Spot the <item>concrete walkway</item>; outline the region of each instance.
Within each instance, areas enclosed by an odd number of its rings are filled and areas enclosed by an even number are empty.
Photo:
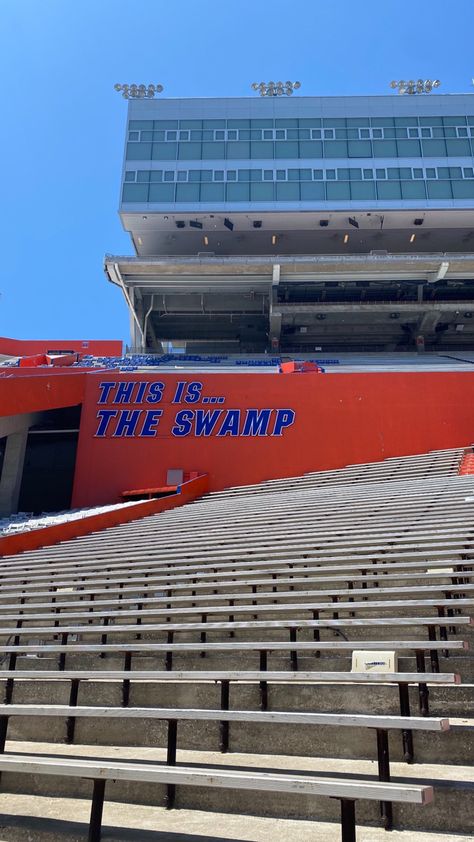
[[[340,827],[337,823],[299,821],[183,810],[168,811],[162,808],[107,802],[104,808],[103,842],[270,842],[340,842]],[[90,807],[90,800],[8,794],[0,794],[0,842],[86,842]],[[469,834],[453,835],[408,831],[393,831],[388,834],[380,828],[358,827],[357,842],[465,842],[473,837]]]

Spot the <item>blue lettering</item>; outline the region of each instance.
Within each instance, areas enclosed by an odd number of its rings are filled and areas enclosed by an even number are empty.
[[[187,403],[194,403],[200,401],[203,384],[197,381],[195,381],[188,384],[187,394],[185,396],[184,401]]]
[[[219,437],[223,437],[227,435],[235,436],[239,436],[240,410],[227,410],[223,423],[217,435]]]
[[[134,437],[139,419],[143,412],[143,410],[136,409],[130,411],[124,410],[120,410],[119,417],[116,428],[113,434],[113,437]]]
[[[290,426],[294,423],[295,417],[295,411],[288,409],[280,409],[276,411],[276,416],[274,428],[272,435],[275,436],[281,436],[284,429]]]
[[[143,382],[139,382],[138,384],[138,388],[137,393],[134,400],[134,403],[138,404],[143,402],[144,397],[148,384],[147,380]]]
[[[186,385],[186,381],[179,381],[176,386],[176,389],[174,397],[172,403],[179,403],[181,400],[185,385]]]
[[[113,403],[130,403],[133,390],[135,384],[133,380],[128,382],[122,382],[118,384],[116,395]]]
[[[268,409],[256,410],[258,409],[247,409],[242,434],[242,436],[266,436],[272,410]]]
[[[118,410],[112,410],[104,409],[98,411],[97,416],[100,419],[98,427],[95,435],[98,437],[104,437],[106,434],[110,420],[118,415]]]
[[[182,410],[177,413],[175,421],[175,424],[172,429],[172,435],[178,437],[188,436],[191,431],[193,419],[194,419],[194,411],[190,410]]]
[[[157,428],[160,419],[163,414],[163,410],[147,410],[145,413],[145,418],[141,433],[139,435],[142,437],[155,437],[157,434]]]
[[[98,403],[103,404],[107,403],[109,396],[111,390],[116,386],[116,382],[103,382],[99,384],[99,389],[101,390],[101,394]]]
[[[164,382],[152,382],[150,386],[149,392],[146,398],[146,403],[158,403],[162,400],[164,387]]]
[[[196,436],[204,436],[206,437],[211,435],[223,410],[203,411],[205,410],[196,410],[195,414],[196,418],[195,427],[195,432]]]

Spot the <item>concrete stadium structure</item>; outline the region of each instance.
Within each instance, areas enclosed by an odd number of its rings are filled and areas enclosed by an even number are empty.
[[[0,339],[0,746],[0,836],[12,842],[90,841],[273,842],[380,842],[391,827],[401,842],[460,842],[473,834],[474,669],[471,650],[474,602],[474,320],[474,95],[196,99],[130,99],[119,212],[136,254],[105,257],[106,278],[120,288],[130,312],[131,347],[91,340],[27,342]]]

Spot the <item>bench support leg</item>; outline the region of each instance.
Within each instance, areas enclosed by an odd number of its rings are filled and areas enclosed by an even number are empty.
[[[262,712],[268,710],[268,686],[267,681],[263,680],[259,682],[260,690],[260,704]],[[259,657],[259,668],[261,672],[267,671],[267,652],[262,650]]]
[[[168,734],[167,757],[167,765],[174,766],[176,765],[177,740],[177,720],[168,720]],[[172,809],[175,803],[176,787],[174,784],[167,784],[166,809]]]
[[[404,729],[402,731],[403,750],[404,758],[407,763],[413,763],[414,755],[412,730]],[[409,691],[408,684],[399,684],[399,689],[400,711],[401,716],[410,716],[410,712]]]
[[[387,730],[383,729],[377,729],[377,748],[378,764],[379,780],[385,782],[390,782],[390,765],[388,735]],[[393,825],[393,811],[391,802],[381,801],[380,806],[381,814],[384,828],[387,830],[391,829]]]
[[[105,789],[106,781],[101,779],[95,779],[93,786],[93,791],[89,829],[88,842],[100,842],[104,799],[105,795]]]
[[[355,810],[355,803],[352,799],[340,798],[341,810],[341,842],[356,842]]]
[[[222,753],[227,753],[229,749],[229,737],[230,725],[229,721],[221,721],[220,726],[220,749]],[[221,683],[221,711],[229,711],[230,695],[230,682],[224,679]]]
[[[419,708],[421,716],[429,716],[429,691],[426,683],[420,682],[419,685]],[[416,656],[417,672],[420,673],[425,671],[425,659],[424,652],[417,651]]]
[[[73,715],[67,718],[66,727],[66,743],[71,745],[74,741],[76,719]],[[79,686],[79,679],[72,679],[70,691],[69,706],[73,707],[77,706]]]
[[[0,753],[4,752],[7,733],[8,728],[9,716],[0,716]]]

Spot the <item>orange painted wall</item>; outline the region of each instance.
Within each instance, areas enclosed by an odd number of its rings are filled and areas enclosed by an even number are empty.
[[[43,369],[15,369],[2,370],[0,377],[0,416],[14,415],[77,405],[83,402],[85,390],[85,374],[76,370],[58,369],[51,371]]]
[[[284,375],[256,374],[151,375],[103,372],[87,374],[73,497],[73,506],[99,504],[117,500],[124,489],[165,485],[167,469],[177,468],[209,474],[211,490],[308,472],[444,448],[468,446],[474,439],[474,372],[324,374],[312,373]],[[100,381],[163,381],[165,385],[163,400],[146,408],[163,410],[156,438],[96,438],[99,385]],[[179,409],[292,408],[296,413],[294,425],[286,429],[281,437],[231,438],[172,437],[171,431],[176,413]],[[201,402],[189,406],[170,404],[178,380],[200,380],[203,384],[203,396],[223,396],[226,402],[213,407]],[[115,408],[128,410],[145,407],[126,404]]]
[[[40,340],[20,340],[4,337],[0,337],[0,354],[19,356],[24,356],[47,353],[47,351],[56,349],[61,350],[69,349],[84,354],[89,354],[109,356],[119,356],[122,352],[122,342],[119,340],[80,340],[62,339]]]
[[[12,555],[50,545],[95,532],[144,517],[172,509],[188,503],[208,492],[208,478],[203,475],[185,482],[179,488],[177,493],[165,498],[142,501],[131,506],[91,515],[74,520],[17,534],[0,537],[0,556]]]

